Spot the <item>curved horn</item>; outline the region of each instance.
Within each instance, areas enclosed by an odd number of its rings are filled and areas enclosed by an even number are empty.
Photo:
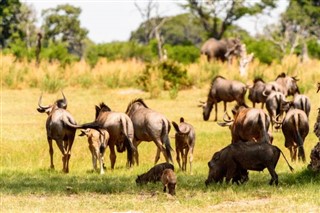
[[[63,100],[66,106],[67,106],[67,100],[62,90],[61,91],[63,98]]]
[[[206,102],[202,101],[198,101],[201,103],[196,106],[200,107],[205,107],[206,106]]]
[[[280,123],[277,119],[279,118],[280,114],[278,114],[275,119],[274,116],[272,119],[274,123],[281,125],[282,125],[283,121],[283,119]]]
[[[40,109],[47,109],[51,107],[50,105],[48,106],[43,106],[41,105],[43,92],[42,92],[39,98],[38,105]]]
[[[262,94],[264,97],[268,97],[267,93],[266,95],[266,91],[265,89],[262,93]]]
[[[230,117],[227,112],[226,110],[223,117],[223,120],[228,123],[235,121],[232,119],[226,119],[226,114],[229,118]]]

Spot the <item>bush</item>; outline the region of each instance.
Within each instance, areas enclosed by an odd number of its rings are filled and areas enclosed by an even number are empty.
[[[272,42],[262,39],[260,40],[252,40],[248,43],[247,44],[247,52],[249,53],[253,52],[256,59],[257,58],[258,58],[260,62],[265,63],[270,65],[273,61],[274,60],[280,61],[283,56],[283,55],[280,51]]]
[[[44,58],[48,60],[50,62],[56,61],[56,60],[60,62],[61,66],[65,67],[68,64],[72,64],[70,63],[79,60],[77,57],[69,53],[67,48],[67,44],[65,43],[61,43],[53,44],[55,43],[50,43],[48,47],[43,49],[40,55]]]
[[[200,55],[200,51],[197,47],[188,45],[186,46],[179,45],[173,46],[169,45],[165,45],[163,49],[167,50],[168,58],[179,62],[184,64],[188,64],[196,62],[199,59]]]

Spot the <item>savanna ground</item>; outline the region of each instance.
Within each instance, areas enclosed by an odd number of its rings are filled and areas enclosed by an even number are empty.
[[[45,129],[46,116],[36,111],[38,100],[42,89],[36,88],[41,86],[40,80],[45,76],[55,75],[50,66],[38,72],[34,71],[32,65],[26,68],[23,64],[13,65],[4,61],[1,73],[3,79],[7,81],[6,77],[17,69],[22,69],[29,74],[25,75],[23,80],[14,77],[11,85],[1,83],[1,139],[0,148],[1,156],[0,173],[1,212],[91,212],[99,210],[105,212],[126,212],[130,211],[149,212],[304,212],[320,212],[320,176],[305,169],[310,161],[310,151],[318,141],[312,131],[320,101],[320,94],[316,94],[316,82],[320,80],[319,61],[314,61],[310,64],[302,66],[294,61],[284,61],[281,66],[262,67],[262,65],[255,65],[250,68],[247,80],[243,79],[226,67],[222,67],[218,73],[229,78],[238,79],[251,84],[254,75],[261,75],[267,80],[272,80],[282,71],[300,78],[299,85],[302,91],[310,97],[312,105],[310,116],[310,132],[305,141],[306,163],[290,162],[295,170],[292,174],[281,156],[276,170],[279,176],[279,186],[269,186],[270,175],[267,170],[260,172],[250,172],[248,183],[241,185],[213,184],[206,188],[204,182],[208,174],[207,163],[215,152],[229,144],[231,139],[229,129],[221,127],[211,119],[205,123],[202,118],[202,109],[197,107],[198,101],[206,99],[210,81],[203,70],[205,66],[191,65],[188,70],[189,75],[199,82],[191,89],[180,91],[176,99],[171,99],[168,92],[164,92],[156,99],[150,99],[150,94],[131,88],[112,89],[103,87],[69,83],[63,90],[68,100],[68,109],[79,123],[91,122],[94,118],[95,112],[94,106],[103,101],[114,111],[125,111],[129,102],[136,98],[143,98],[149,107],[165,114],[169,120],[178,122],[181,116],[195,127],[197,136],[194,154],[193,173],[179,171],[174,152],[172,152],[178,180],[175,197],[163,193],[161,183],[138,186],[134,183],[137,175],[145,172],[153,166],[156,149],[154,143],[141,143],[139,147],[140,159],[140,166],[135,166],[131,169],[126,168],[126,154],[117,153],[116,168],[111,171],[108,149],[105,156],[107,169],[104,176],[92,171],[91,157],[86,138],[76,136],[71,157],[69,174],[62,173],[61,153],[54,144],[54,156],[55,170],[49,170],[49,155]],[[284,146],[284,139],[281,132],[274,132],[274,142],[285,154],[289,160],[289,152]],[[79,69],[65,70],[62,77],[60,73],[57,79],[62,78],[66,81],[80,75],[82,66],[78,66]],[[48,93],[44,92],[42,104],[46,105],[61,97],[61,92]],[[102,68],[105,64],[92,73],[85,82],[100,78],[109,67]],[[115,69],[120,80],[126,77],[130,80],[130,74],[123,76],[121,65]],[[174,132],[173,127],[170,133],[171,144],[174,149]],[[222,120],[222,104],[220,102],[218,119]],[[229,111],[234,104],[228,104]],[[134,69],[134,65],[125,65]],[[160,162],[165,161],[161,155]],[[202,72],[201,76],[196,74]]]

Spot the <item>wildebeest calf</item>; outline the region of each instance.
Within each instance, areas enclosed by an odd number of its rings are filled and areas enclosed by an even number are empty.
[[[99,160],[100,166],[100,174],[104,174],[104,155],[106,147],[108,146],[109,134],[106,130],[101,129],[100,132],[94,129],[93,129],[87,128],[89,129],[81,130],[81,134],[78,136],[82,136],[86,135],[88,137],[89,149],[91,153],[92,157],[92,162],[94,171],[95,170],[97,170],[97,160]]]
[[[278,161],[281,153],[285,159],[291,171],[293,170],[281,150],[277,147],[268,143],[244,142],[242,143],[237,143],[231,144],[226,147],[213,155],[212,159],[208,162],[209,170],[209,174],[207,180],[205,181],[206,185],[207,185],[213,181],[217,182],[221,182],[225,176],[227,184],[232,178],[239,176],[239,171],[247,170],[262,171],[267,168],[272,178],[269,183],[271,186],[274,182],[278,186],[278,174],[274,171]]]
[[[171,169],[165,169],[161,177],[161,181],[164,186],[163,192],[166,192],[167,187],[170,195],[175,195],[175,190],[177,179],[175,174],[173,170]]]
[[[172,169],[174,172],[174,167],[172,164],[168,163],[163,163],[156,165],[153,167],[147,172],[141,175],[138,175],[137,180],[136,178],[136,183],[139,184],[145,184],[149,182],[154,182],[154,183],[161,180],[161,176],[162,176],[164,170],[167,169]]]
[[[195,141],[195,134],[194,127],[190,124],[185,122],[183,117],[180,118],[180,123],[179,125],[173,121],[172,123],[174,127],[176,132],[175,136],[176,156],[177,161],[179,165],[179,168],[183,170],[181,171],[186,171],[187,163],[187,159],[189,151],[190,151],[190,155],[189,159],[190,165],[190,173],[192,173],[193,149],[194,151]],[[180,157],[181,155],[182,161],[182,165],[181,167]]]

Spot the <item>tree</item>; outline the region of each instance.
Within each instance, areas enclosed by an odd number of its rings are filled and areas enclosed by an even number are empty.
[[[82,57],[84,50],[83,46],[83,42],[89,31],[81,27],[80,24],[79,16],[81,13],[81,9],[68,4],[63,5],[59,5],[55,8],[48,9],[43,11],[42,15],[44,18],[44,22],[42,26],[44,33],[44,45],[48,46],[51,40],[54,43],[58,43],[62,42],[67,44],[68,52],[72,54],[76,55],[80,58]]]
[[[237,20],[241,18],[246,15],[252,16],[263,12],[267,8],[274,8],[276,0],[262,0],[258,2],[257,1],[243,0],[208,0],[204,1],[196,0],[187,0],[187,4],[183,4],[182,6],[190,11],[200,22],[203,28],[207,33],[207,37],[213,37],[217,39],[221,39],[228,28]]]

